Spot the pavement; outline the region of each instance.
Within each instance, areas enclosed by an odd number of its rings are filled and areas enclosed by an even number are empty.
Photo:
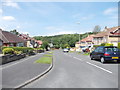
[[[92,60],[90,60],[89,56],[81,55],[83,54],[73,53],[64,53],[60,50],[55,50],[53,56],[54,54],[53,61],[54,65],[52,70],[47,74],[35,81],[25,86],[24,88],[118,88],[118,63],[109,63],[103,64],[98,61]]]
[[[1,71],[2,69],[2,88],[14,88],[18,87],[22,85],[26,82],[32,79],[41,74],[45,71],[50,67],[50,64],[39,64],[34,62],[44,55],[44,53],[41,53],[39,54],[25,58],[18,61],[13,62],[3,65],[2,64],[2,68],[0,68]]]

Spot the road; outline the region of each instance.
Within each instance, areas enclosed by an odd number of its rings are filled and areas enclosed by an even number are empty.
[[[50,65],[48,64],[40,64],[34,63],[35,61],[39,59],[39,58],[43,56],[43,54],[39,54],[25,58],[24,59],[9,63],[2,66],[2,88],[13,88],[17,87],[27,81],[33,78],[41,73],[47,69]]]
[[[47,74],[41,78],[26,86],[23,88],[118,88],[118,64],[116,63],[111,63],[103,64],[98,61],[96,61],[90,60],[90,58],[81,54],[75,53],[63,53],[63,52],[59,50],[55,50],[57,51],[54,51],[54,66],[52,70]]]

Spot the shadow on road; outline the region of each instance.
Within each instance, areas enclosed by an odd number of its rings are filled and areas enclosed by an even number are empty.
[[[108,61],[103,64],[120,64],[120,62],[114,61]],[[100,60],[94,60],[96,61],[101,63]]]

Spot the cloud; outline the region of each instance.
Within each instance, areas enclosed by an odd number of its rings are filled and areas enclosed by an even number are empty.
[[[114,7],[115,8],[110,8],[106,9],[103,13],[106,15],[110,15],[116,13],[118,10],[118,8]]]
[[[52,36],[56,35],[69,34],[75,34],[77,32],[69,31],[62,31],[58,32],[52,33],[47,34],[47,36]],[[42,35],[45,36],[46,36],[46,35]]]
[[[0,9],[0,15],[4,12],[2,11],[4,10]]]
[[[12,16],[3,16],[2,19],[8,21],[14,21],[16,19]]]
[[[118,8],[114,7],[115,8],[109,8],[105,10],[104,10],[103,14],[107,16],[109,17],[107,18],[114,19],[118,19]]]
[[[15,8],[20,9],[19,5],[15,2],[11,1],[13,0],[9,0],[5,2],[3,2],[4,7],[5,6],[11,7]]]
[[[90,20],[94,18],[96,16],[93,14],[86,15],[80,14],[79,13],[74,15],[73,14],[73,18],[80,20]]]

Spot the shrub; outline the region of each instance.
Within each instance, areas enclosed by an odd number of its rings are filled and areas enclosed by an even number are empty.
[[[20,51],[14,51],[15,54],[22,54],[24,52]]]
[[[14,54],[14,49],[10,48],[4,48],[3,50],[3,54]]]
[[[100,47],[101,46],[105,46],[107,44],[105,43],[101,43]]]
[[[35,49],[28,47],[2,47],[2,51],[3,50],[6,48],[11,48],[16,51],[22,51],[22,53],[27,53],[33,51]]]
[[[118,44],[118,48],[120,49],[120,41]]]
[[[95,46],[95,48],[99,46],[102,46],[100,45],[93,45],[94,48]]]
[[[106,42],[105,46],[113,46],[113,44],[107,43]]]

